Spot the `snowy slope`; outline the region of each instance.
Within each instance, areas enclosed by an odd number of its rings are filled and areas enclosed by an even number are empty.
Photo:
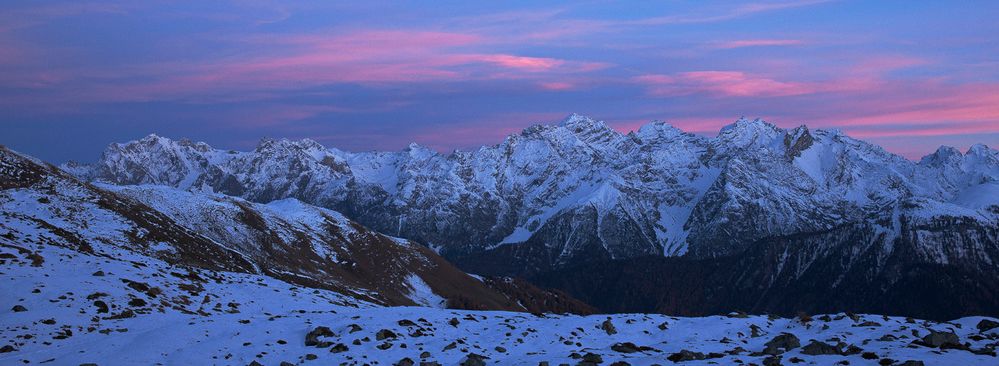
[[[610,364],[621,361],[631,365],[671,364],[670,357],[682,357],[682,351],[696,352],[708,359],[681,362],[692,365],[764,363],[766,359],[779,357],[786,363],[873,365],[882,360],[922,360],[928,365],[990,365],[996,362],[994,354],[999,328],[983,331],[975,327],[986,318],[970,317],[944,323],[870,315],[813,316],[810,320],[757,316],[681,318],[660,315],[622,314],[610,316],[534,315],[514,312],[448,310],[425,307],[380,307],[328,291],[303,288],[265,276],[180,267],[124,250],[109,258],[45,244],[28,244],[19,248],[0,246],[0,268],[5,296],[0,299],[0,364],[30,364],[75,365],[88,362],[103,365],[161,364],[276,365],[284,361],[293,364],[405,364],[403,360],[454,365],[479,355],[486,364],[574,364],[588,360]],[[959,343],[942,348],[912,344],[935,331],[953,335]],[[767,343],[793,333],[798,344],[766,354]],[[306,344],[310,332],[320,344]],[[810,345],[815,340],[829,346]],[[330,333],[315,331],[326,326]]]
[[[284,199],[263,205],[224,195],[190,192],[162,186],[134,186],[124,187],[83,183],[56,168],[0,147],[0,244],[22,246],[31,243],[55,245],[98,256],[118,258],[123,251],[157,258],[173,264],[209,269],[264,275],[303,286],[330,290],[369,302],[387,305],[412,305],[433,303],[472,309],[527,310],[518,299],[462,272],[424,246],[373,232],[333,211],[308,205],[294,199]],[[532,296],[553,301],[563,311],[573,311],[573,301],[532,287],[522,289]],[[546,310],[544,301],[532,304]]]

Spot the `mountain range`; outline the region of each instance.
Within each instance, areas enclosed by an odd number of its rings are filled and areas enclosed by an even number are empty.
[[[703,315],[735,310],[793,314],[798,311],[866,311],[936,318],[999,313],[999,268],[999,151],[977,144],[963,152],[944,146],[916,163],[836,130],[783,129],[764,121],[741,118],[711,137],[689,134],[658,120],[624,134],[599,121],[575,113],[557,124],[532,126],[496,145],[445,154],[414,144],[399,152],[346,152],[308,140],[264,139],[250,152],[215,149],[204,143],[150,136],[136,141],[110,144],[97,162],[48,167],[91,187],[142,203],[181,226],[269,268],[280,277],[287,272],[329,285],[340,282],[371,290],[384,276],[370,270],[366,280],[347,272],[323,273],[325,266],[350,266],[356,251],[327,249],[345,241],[342,233],[359,226],[387,242],[402,242],[426,259],[439,254],[465,272],[488,276],[518,277],[566,291],[603,311],[652,312]],[[405,303],[404,289],[378,292],[382,303]],[[569,297],[548,292],[561,302],[563,310],[582,310]],[[289,256],[299,242],[312,243],[310,251]],[[400,261],[398,273],[412,271],[414,260]],[[499,298],[477,306],[508,309]],[[441,259],[437,269],[451,266]],[[388,282],[405,281],[396,274]],[[941,306],[957,300],[961,306]]]
[[[0,361],[73,364],[92,359],[120,364],[177,363],[299,364],[318,359],[346,363],[483,365],[487,362],[612,364],[709,363],[865,363],[921,365],[920,361],[984,365],[994,361],[998,332],[999,306],[999,151],[977,144],[964,153],[944,146],[916,163],[834,130],[782,129],[761,120],[740,119],[711,137],[688,134],[658,120],[624,135],[591,118],[572,114],[559,124],[533,126],[494,145],[445,155],[414,144],[400,152],[345,152],[313,142],[265,139],[250,153],[215,149],[206,144],[155,136],[109,146],[99,161],[55,166],[0,146],[0,272],[4,280],[4,316],[0,320]]]

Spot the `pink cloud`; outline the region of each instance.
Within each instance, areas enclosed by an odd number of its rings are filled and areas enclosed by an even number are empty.
[[[506,67],[518,69],[537,70],[548,70],[563,65],[566,61],[550,58],[546,58],[528,57],[500,54],[494,55],[483,55],[481,60],[494,63]]]
[[[805,44],[804,41],[791,39],[752,39],[748,40],[738,40],[715,43],[712,48],[723,49],[731,49],[749,47],[774,46],[792,46]]]
[[[685,72],[674,75],[666,75],[656,74],[639,76],[633,79],[639,83],[647,85],[650,94],[658,96],[676,96],[703,93],[723,96],[750,97],[788,96],[814,93],[818,90],[816,86],[805,83],[791,82],[784,82],[761,76],[751,75],[737,71],[695,71],[693,72]]]
[[[547,57],[536,57],[497,52],[479,52],[489,41],[479,35],[459,33],[427,31],[370,30],[346,33],[251,36],[216,40],[236,44],[249,53],[236,57],[180,63],[152,63],[115,70],[110,74],[105,70],[68,70],[65,75],[88,80],[88,85],[58,91],[67,101],[145,101],[173,98],[204,100],[236,91],[240,92],[310,87],[335,83],[352,83],[375,84],[417,82],[540,78],[547,76],[592,72],[609,66],[603,63],[565,60]],[[6,75],[21,85],[42,88],[52,84],[54,74],[43,80],[40,75]]]
[[[576,87],[574,84],[567,82],[551,81],[553,82],[540,82],[539,85],[542,89],[554,91],[559,91],[570,90]]]

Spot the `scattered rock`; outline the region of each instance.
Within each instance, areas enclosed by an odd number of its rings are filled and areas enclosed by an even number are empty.
[[[487,357],[473,353],[469,353],[460,363],[460,366],[486,366],[485,360]]]
[[[609,317],[608,319],[601,323],[600,329],[604,330],[608,335],[612,335],[617,333],[617,331],[615,327],[611,321]]]
[[[603,362],[602,356],[598,354],[592,353],[586,353],[578,364],[580,366],[593,366],[598,365]]]
[[[800,341],[794,334],[788,333],[782,333],[766,343],[763,352],[764,354],[777,355],[786,352],[795,348],[800,347]]]
[[[10,345],[5,345],[2,347],[0,347],[0,353],[7,353],[17,351],[17,349]]]
[[[376,334],[376,340],[393,339],[397,338],[397,336],[393,331],[386,329],[381,329],[383,330],[379,330]]]
[[[109,311],[109,306],[104,301],[100,300],[96,300],[93,304],[97,309],[97,313],[108,313]]]
[[[765,358],[762,362],[763,366],[780,366],[782,365],[781,361],[782,357],[779,355],[773,355]]]
[[[803,347],[801,352],[806,355],[837,355],[842,353],[840,347],[835,346],[827,344],[827,343],[815,340],[812,340],[809,344]]]
[[[921,344],[925,346],[936,348],[959,348],[963,347],[957,335],[950,332],[939,332],[931,330],[929,335],[924,336],[921,340]]]
[[[407,357],[400,360],[393,365],[397,366],[414,366],[415,362],[411,359]]]
[[[924,365],[923,361],[913,360],[908,360],[897,365],[900,366],[924,366]]]
[[[671,354],[666,358],[670,361],[674,362],[674,363],[687,361],[702,360],[707,359],[703,353],[691,351],[684,349],[679,352]]]
[[[12,311],[15,312],[24,312],[28,310],[24,307],[25,306],[20,305],[16,305],[12,307]]]
[[[979,332],[983,333],[995,328],[999,327],[999,322],[994,321],[989,319],[982,319],[976,326],[976,327],[979,331]]]
[[[345,352],[349,350],[348,346],[342,343],[339,343],[335,345],[330,349],[331,354],[332,353],[340,353]]]
[[[634,353],[640,351],[639,347],[634,344],[630,342],[625,342],[623,343],[616,343],[610,347],[611,349],[617,352],[624,353]]]
[[[306,335],[305,344],[307,346],[313,346],[319,348],[323,348],[331,346],[333,342],[325,341],[320,341],[318,337],[334,337],[335,335],[330,328],[323,326],[319,326],[311,331]]]

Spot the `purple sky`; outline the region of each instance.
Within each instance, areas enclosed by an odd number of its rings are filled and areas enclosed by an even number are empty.
[[[836,128],[913,159],[947,144],[963,149],[976,142],[999,144],[999,1],[844,1],[796,0],[741,2],[673,1],[633,2],[592,1],[548,4],[536,1],[470,2],[427,2],[301,1],[282,3],[271,1],[6,1],[0,13],[0,143],[54,162],[95,159],[109,142],[131,140],[151,133],[206,141],[219,148],[251,149],[261,137],[309,138],[346,150],[399,150],[412,141],[445,151],[501,142],[502,137],[533,124],[556,121],[573,112],[591,115],[626,133],[653,119],[663,119],[685,130],[709,135],[741,116],[763,118],[784,127]]]

